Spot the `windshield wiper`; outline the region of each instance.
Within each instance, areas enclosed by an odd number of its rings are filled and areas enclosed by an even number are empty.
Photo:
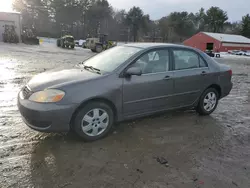
[[[99,74],[101,74],[100,70],[96,68],[95,68],[92,66],[88,66],[84,65],[84,69],[89,69]]]

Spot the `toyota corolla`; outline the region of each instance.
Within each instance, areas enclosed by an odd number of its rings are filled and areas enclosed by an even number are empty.
[[[193,108],[201,115],[210,115],[216,108],[220,99],[227,96],[230,92],[232,88],[232,70],[228,66],[220,64],[204,53],[196,49],[184,46],[171,44],[165,44],[137,43],[114,47],[87,60],[79,66],[73,69],[64,69],[48,71],[35,76],[23,87],[18,95],[18,107],[24,121],[29,127],[38,131],[47,132],[61,132],[73,130],[86,141],[93,141],[102,138],[108,134],[116,122],[145,116],[160,112],[183,108]]]

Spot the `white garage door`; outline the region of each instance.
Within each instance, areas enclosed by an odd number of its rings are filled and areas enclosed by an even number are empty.
[[[0,19],[0,41],[3,41],[3,37],[2,34],[4,33],[5,25],[14,25],[14,22],[8,21],[1,21]]]

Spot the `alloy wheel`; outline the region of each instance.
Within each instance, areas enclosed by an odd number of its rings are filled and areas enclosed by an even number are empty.
[[[212,111],[215,107],[217,103],[217,97],[215,93],[214,92],[211,92],[207,93],[207,94],[204,99],[203,104],[204,109],[208,112]]]
[[[96,108],[89,111],[89,112],[85,114],[82,120],[81,125],[82,130],[86,135],[91,136],[97,136],[101,134],[105,131],[109,124],[109,116],[107,112],[104,109]]]

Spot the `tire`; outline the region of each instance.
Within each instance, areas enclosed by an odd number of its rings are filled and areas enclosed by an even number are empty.
[[[57,47],[60,47],[60,40],[57,40]]]
[[[108,135],[109,133],[112,129],[114,122],[114,113],[111,107],[108,105],[104,103],[98,102],[92,102],[90,103],[89,103],[80,110],[75,117],[75,118],[73,122],[72,128],[76,134],[80,136],[83,140],[89,142],[89,141],[93,141],[101,139]],[[103,118],[103,120],[100,119]]]
[[[96,45],[95,51],[98,53],[101,53],[103,51],[103,47],[100,45]]]
[[[76,47],[73,45],[70,47],[73,49]]]
[[[64,43],[64,39],[63,41],[62,39],[60,43],[62,48],[65,48],[66,47]]]
[[[219,95],[217,90],[213,88],[208,88],[201,96],[199,102],[199,103],[196,110],[200,115],[209,115],[214,112],[214,111],[217,107],[219,99]],[[205,98],[207,102],[208,100],[208,103],[205,102]],[[211,96],[212,93],[212,98]],[[215,95],[215,99],[214,97]]]
[[[91,50],[92,52],[96,52],[96,50],[92,49]]]

